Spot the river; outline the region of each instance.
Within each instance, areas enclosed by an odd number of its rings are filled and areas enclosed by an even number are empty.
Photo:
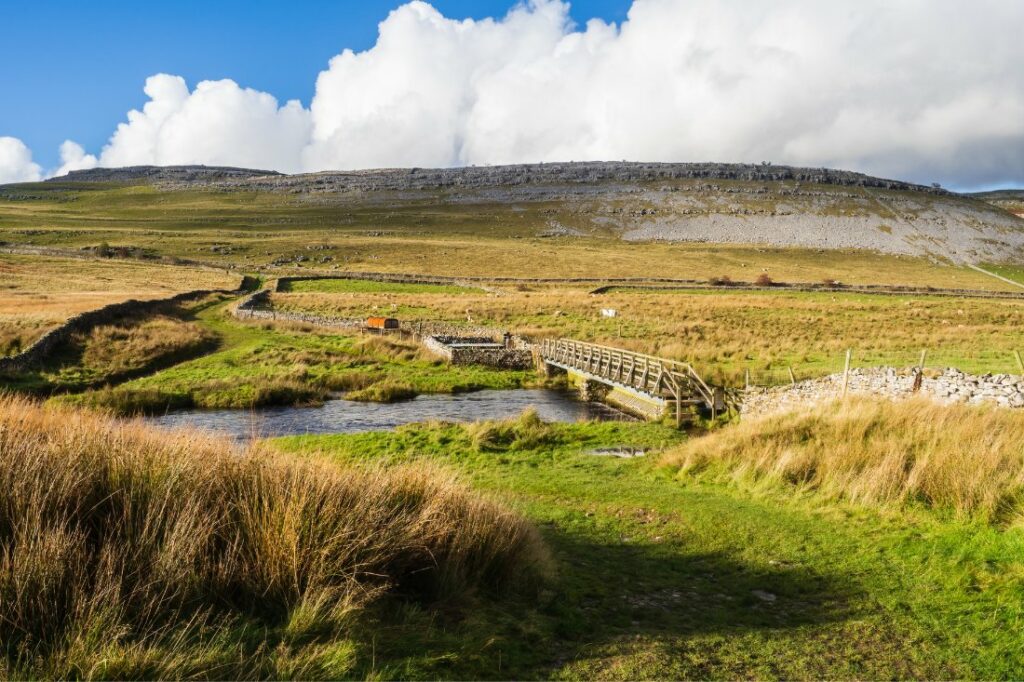
[[[555,422],[573,422],[581,420],[628,420],[632,418],[603,404],[582,402],[573,393],[541,389],[518,389],[514,390],[487,390],[469,393],[421,395],[411,400],[392,403],[359,402],[342,399],[329,400],[321,406],[307,407],[271,407],[248,410],[188,410],[146,418],[150,423],[165,427],[194,427],[221,433],[240,440],[287,435],[366,432],[391,429],[402,424],[435,420],[458,422],[503,419],[516,416],[529,407],[535,408],[542,419]]]

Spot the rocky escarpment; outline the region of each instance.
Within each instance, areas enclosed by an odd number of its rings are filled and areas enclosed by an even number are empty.
[[[393,218],[403,216],[414,226],[419,221],[472,225],[482,233],[500,227],[552,239],[594,237],[641,241],[731,243],[822,249],[859,249],[972,263],[1024,260],[1024,220],[992,203],[937,188],[839,170],[756,164],[583,162],[434,169],[388,169],[284,175],[258,171],[204,167],[100,169],[68,175],[62,182],[117,180],[152,183],[169,192],[200,189],[218,192],[257,192],[280,196],[281,201],[308,207],[328,207],[347,224],[376,229],[382,220],[399,229]]]
[[[731,180],[761,182],[792,182],[827,185],[917,191],[947,195],[945,190],[894,180],[877,178],[854,172],[822,168],[807,168],[761,164],[599,162],[580,162],[443,168],[378,169],[260,177],[241,176],[216,179],[216,183],[225,186],[235,185],[268,190],[311,192],[378,191],[402,191],[452,188],[456,189],[493,188],[556,184],[584,185],[608,182],[644,182],[680,180]]]
[[[931,398],[943,403],[991,404],[1012,408],[1024,408],[1024,376],[1004,374],[970,375],[955,369],[947,369],[939,374],[923,375],[915,391],[916,370],[884,367],[855,369],[850,372],[846,392],[851,395],[865,395],[894,400],[905,399],[918,395]],[[800,407],[809,407],[842,397],[843,390],[843,374],[834,374],[825,377],[799,382],[793,385],[764,388],[751,388],[743,393],[741,412],[744,418],[779,412]]]
[[[1008,190],[1000,190],[970,194],[972,197],[989,203],[1020,217],[1024,217],[1024,189],[1012,189]]]
[[[201,184],[261,176],[276,176],[280,174],[275,171],[196,165],[187,166],[138,166],[115,168],[101,168],[73,171],[64,176],[52,179],[51,182],[104,182],[127,183],[197,183]]]

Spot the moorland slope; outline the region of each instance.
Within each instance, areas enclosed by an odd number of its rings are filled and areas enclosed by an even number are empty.
[[[506,223],[535,236],[613,237],[632,242],[647,241],[763,244],[776,247],[855,248],[894,254],[935,257],[961,263],[1016,260],[1024,250],[1024,220],[999,206],[968,195],[841,170],[758,164],[585,162],[436,169],[386,169],[289,175],[243,169],[190,167],[103,169],[74,172],[53,182],[66,187],[99,183],[147,183],[169,193],[194,191],[253,192],[324,208],[337,208],[339,223],[353,210],[366,220],[366,211],[424,209],[479,217],[481,232]]]

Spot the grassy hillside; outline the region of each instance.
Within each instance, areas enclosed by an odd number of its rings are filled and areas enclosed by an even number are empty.
[[[975,198],[992,204],[1002,209],[1015,214],[1024,218],[1024,190],[1001,190],[977,193],[970,195]]]
[[[607,277],[653,276],[705,279],[719,275],[748,281],[765,271],[780,281],[817,282],[827,278],[848,282],[1003,288],[1002,284],[979,273],[949,265],[939,245],[949,239],[984,237],[992,244],[1024,232],[1007,214],[981,219],[943,235],[903,234],[914,216],[944,216],[932,203],[948,202],[954,211],[993,210],[982,202],[927,193],[901,199],[901,190],[822,187],[801,201],[796,187],[721,180],[710,190],[691,181],[680,191],[667,191],[662,183],[640,183],[635,190],[612,182],[582,188],[565,186],[429,191],[301,191],[294,193],[241,186],[222,187],[58,182],[11,186],[0,191],[0,240],[10,244],[97,251],[102,245],[154,256],[189,259],[267,273],[358,270],[487,276]],[[739,223],[745,232],[718,239],[700,229],[678,238],[650,233],[658,226],[717,217]],[[877,238],[908,246],[902,253],[936,254],[929,258],[877,254]],[[808,227],[782,227],[772,221],[810,215]],[[787,241],[787,229],[809,234],[811,241]],[[860,232],[870,237],[848,244],[846,237]],[[698,204],[674,205],[691,195]],[[856,215],[857,226],[840,222]],[[974,260],[1002,261],[992,255]],[[923,204],[901,208],[906,200]]]
[[[114,259],[61,258],[35,255],[16,255],[0,253],[0,356],[16,353],[30,345],[35,339],[75,314],[132,298],[142,300],[168,297],[181,292],[197,289],[236,289],[241,277],[216,270]]]

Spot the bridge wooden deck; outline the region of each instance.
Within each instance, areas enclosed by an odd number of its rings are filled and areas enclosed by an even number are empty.
[[[709,386],[688,363],[646,355],[612,347],[566,339],[542,341],[538,349],[540,360],[549,365],[580,374],[588,379],[641,394],[650,398],[663,400],[673,405],[677,424],[682,422],[685,411],[694,406],[708,410],[714,415],[727,408],[724,391]]]

